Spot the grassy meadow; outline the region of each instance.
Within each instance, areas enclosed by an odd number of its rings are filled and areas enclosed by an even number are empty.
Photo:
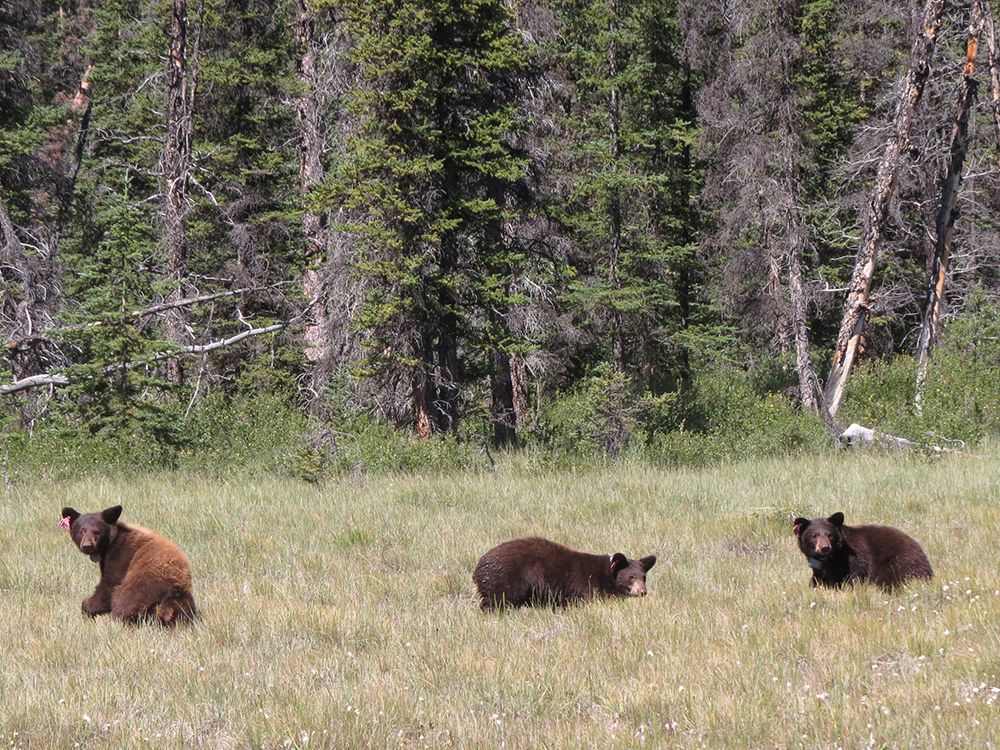
[[[1000,740],[1000,450],[995,445],[975,455],[937,459],[872,453],[740,463],[707,469],[667,470],[631,465],[584,472],[528,470],[513,460],[491,473],[355,478],[315,486],[283,478],[221,479],[181,473],[127,478],[22,481],[0,493],[3,551],[0,569],[0,747],[380,748],[385,747],[561,748],[718,747],[996,747]],[[83,618],[78,607],[98,581],[98,570],[56,525],[63,504],[88,512],[121,502],[125,519],[157,530],[177,541],[191,559],[201,620],[196,626],[171,632]],[[470,574],[480,554],[504,539],[537,533],[586,551],[658,556],[645,599],[595,602],[555,612],[546,608],[488,615],[479,610]],[[935,568],[935,579],[891,594],[865,586],[837,592],[810,588],[810,571],[790,532],[794,515],[826,515],[843,509],[849,522],[898,525],[922,543]]]

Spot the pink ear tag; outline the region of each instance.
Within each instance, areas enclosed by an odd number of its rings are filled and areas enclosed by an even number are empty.
[[[62,517],[59,523],[60,528],[66,531],[70,530],[71,523],[71,519],[68,517]]]

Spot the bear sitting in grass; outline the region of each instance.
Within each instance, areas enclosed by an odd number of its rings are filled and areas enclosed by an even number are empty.
[[[100,565],[101,578],[93,594],[82,602],[82,612],[92,617],[110,612],[113,618],[132,625],[148,619],[170,628],[178,622],[191,622],[195,615],[191,573],[187,560],[177,545],[155,532],[119,521],[122,510],[120,505],[95,513],[82,514],[70,507],[63,508],[61,525],[69,531],[72,539],[81,552]]]
[[[603,555],[580,552],[542,538],[534,537],[507,541],[484,554],[476,566],[473,577],[479,591],[483,611],[536,604],[563,606],[572,601],[598,596],[613,597],[646,596],[646,574],[657,561],[654,555],[631,561],[623,554]]]
[[[866,525],[853,527],[844,525],[844,513],[838,512],[827,518],[807,519],[795,518],[793,530],[797,537],[799,548],[806,557],[813,573],[812,586],[839,587],[852,582],[870,582],[888,589],[894,588],[911,578],[931,579],[932,571],[928,559],[918,543],[900,530],[888,526]]]

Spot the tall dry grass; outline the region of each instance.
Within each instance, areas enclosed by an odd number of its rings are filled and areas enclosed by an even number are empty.
[[[714,469],[665,471],[635,465],[593,473],[528,473],[512,461],[496,474],[354,479],[317,488],[280,478],[249,483],[179,475],[19,485],[0,498],[3,545],[0,591],[2,678],[0,682],[0,745],[14,747],[279,747],[322,748],[398,747],[555,748],[687,747],[996,747],[1000,688],[1000,464],[996,448],[981,455],[938,460],[873,454],[735,464]],[[192,561],[201,622],[173,633],[83,618],[78,607],[97,582],[97,569],[56,526],[62,505],[91,510],[122,502],[125,517],[177,540]],[[589,551],[660,555],[645,600],[595,602],[561,611],[523,610],[500,616],[480,613],[470,575],[478,556],[502,539],[537,533]],[[825,515],[843,509],[849,523],[880,522],[900,526],[923,544],[935,568],[935,580],[890,594],[864,586],[842,591],[814,590],[789,528],[794,515]]]

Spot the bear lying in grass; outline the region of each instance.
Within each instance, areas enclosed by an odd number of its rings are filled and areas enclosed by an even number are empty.
[[[507,541],[485,553],[476,566],[473,577],[479,591],[483,611],[536,604],[563,606],[572,601],[600,596],[608,597],[646,596],[646,574],[657,561],[654,555],[631,561],[622,552],[611,555],[590,554],[574,550],[545,539],[534,537]]]
[[[812,586],[839,587],[852,582],[870,582],[888,589],[894,588],[911,578],[931,579],[932,571],[928,559],[918,543],[900,530],[888,526],[868,525],[852,527],[844,525],[844,513],[838,512],[825,519],[796,518],[793,527],[800,549],[806,557],[813,572]]]
[[[130,625],[150,619],[170,628],[177,623],[192,621],[196,613],[192,590],[192,578],[187,560],[177,545],[155,532],[118,521],[123,508],[119,505],[97,513],[82,514],[70,507],[63,508],[61,525],[68,530],[77,547],[100,565],[101,578],[93,594],[82,602],[82,612],[92,617],[110,612],[113,618]]]

